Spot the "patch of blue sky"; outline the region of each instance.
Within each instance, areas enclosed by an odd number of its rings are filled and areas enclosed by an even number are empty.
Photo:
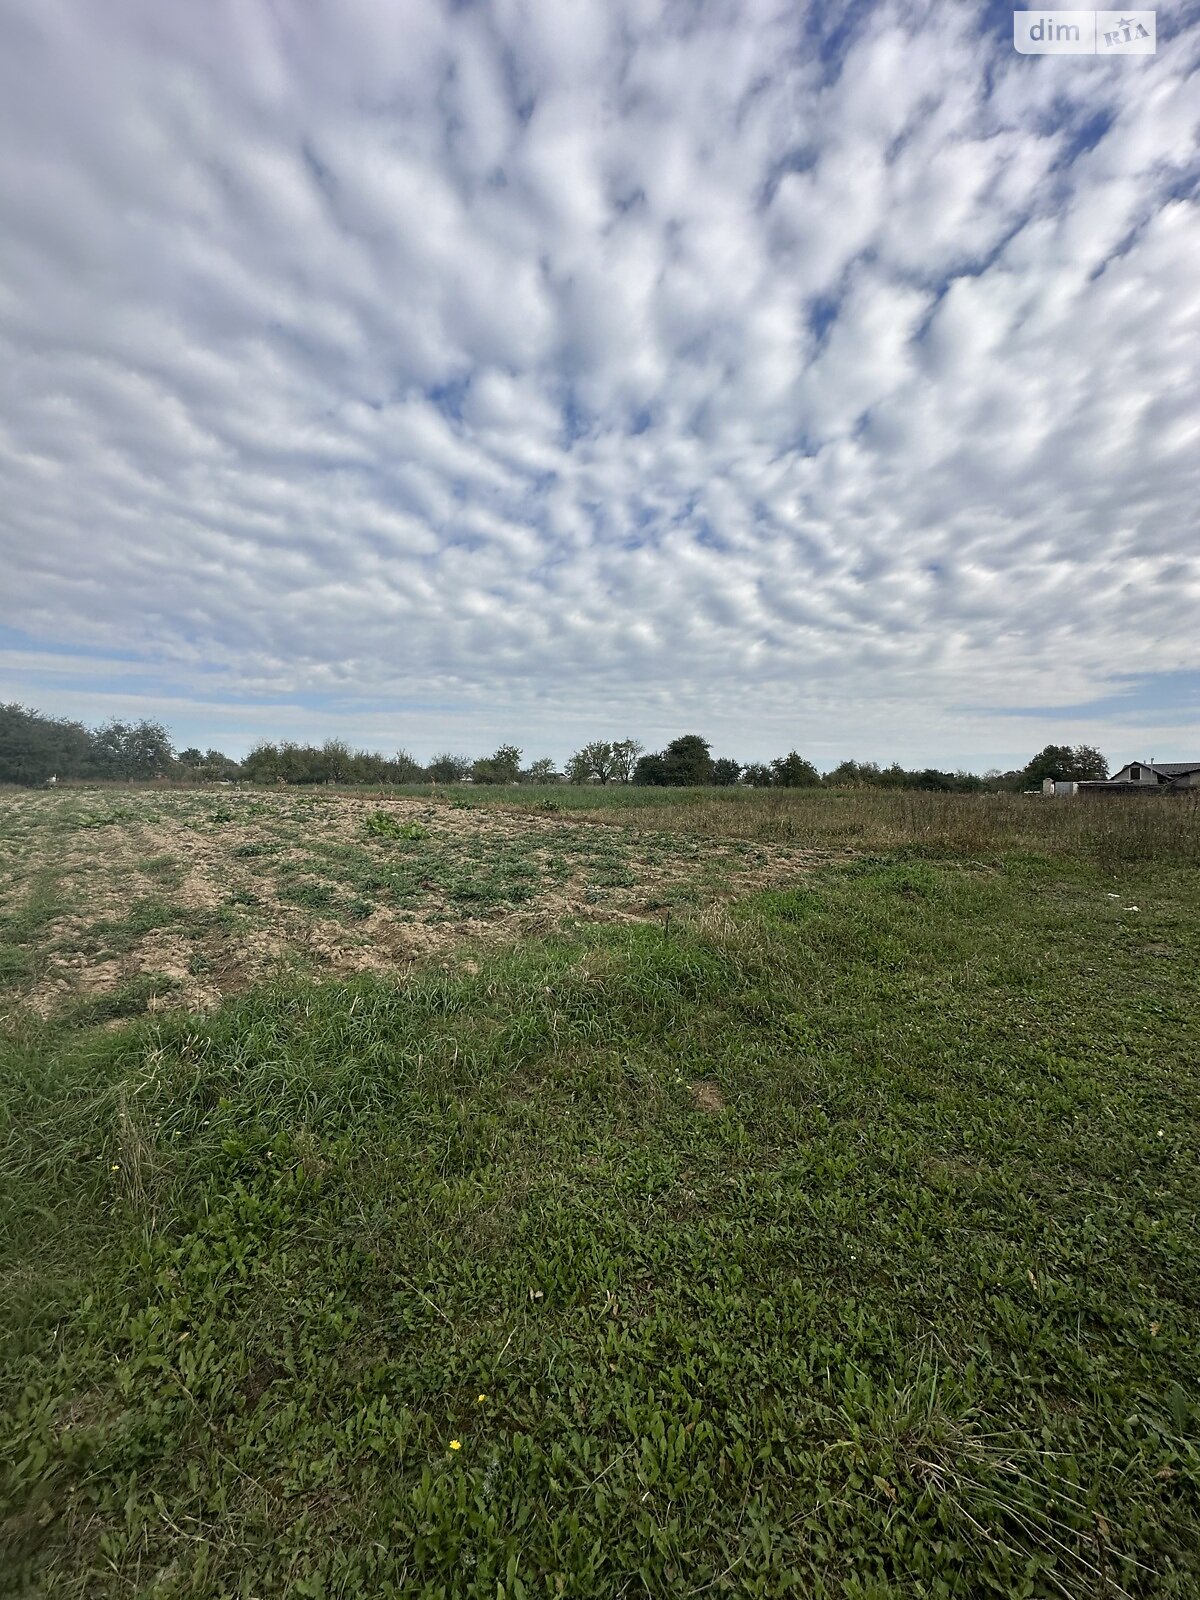
[[[48,638],[35,636],[0,622],[0,649],[40,655],[50,654],[61,657],[76,657],[82,660],[99,660],[138,663],[147,659],[134,651],[82,644],[64,643]]]
[[[561,417],[565,440],[568,445],[573,444],[588,433],[590,424],[586,411],[580,403],[573,387],[568,386],[561,407]]]
[[[810,15],[812,19],[811,31],[805,31],[804,48],[810,53],[815,43],[815,54],[827,82],[832,82],[839,76],[847,53],[861,34],[869,29],[871,13],[878,8],[857,4],[850,0],[841,7],[821,9],[814,6]]]
[[[1108,133],[1115,121],[1115,112],[1111,107],[1105,106],[1087,112],[1072,125],[1066,124],[1066,139],[1055,164],[1057,168],[1066,167],[1095,148]]]
[[[1144,719],[1149,715],[1191,713],[1200,718],[1200,671],[1183,669],[1158,673],[1126,675],[1115,680],[1115,686],[1110,693],[1082,702],[1054,704],[964,708],[975,714],[994,716],[1016,715],[1047,718],[1084,717],[1105,717],[1119,721]]]
[[[452,422],[461,422],[464,402],[470,383],[469,376],[448,381],[425,390],[425,398]]]
[[[818,344],[822,342],[837,320],[841,304],[840,297],[833,295],[819,295],[810,300],[807,307],[807,320],[809,329]]]

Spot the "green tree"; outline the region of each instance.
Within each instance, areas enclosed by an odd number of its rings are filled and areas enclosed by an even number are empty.
[[[473,782],[505,785],[518,783],[520,775],[521,750],[513,745],[501,745],[492,756],[478,760],[472,765],[471,774]]]
[[[302,745],[292,741],[284,741],[279,750],[280,772],[286,782],[299,785],[306,785],[324,781],[325,771],[320,750],[311,745]]]
[[[749,763],[742,769],[741,782],[752,787],[763,788],[770,786],[772,782],[772,776],[770,767],[763,763]]]
[[[166,774],[174,763],[174,753],[168,732],[162,724],[149,719],[145,719],[129,725],[114,719],[96,731],[94,745],[97,765],[102,775],[131,781],[151,779]]]
[[[664,755],[660,752],[643,755],[637,762],[632,775],[632,784],[639,786],[665,786],[668,782]]]
[[[217,749],[211,748],[205,752],[203,760],[203,775],[211,781],[233,780],[241,775],[241,764]]]
[[[439,783],[454,783],[463,782],[470,775],[472,764],[467,757],[445,752],[434,756],[426,770],[430,780]]]
[[[644,756],[638,761],[633,773],[633,783],[641,785],[670,786],[704,786],[713,782],[713,764],[708,741],[697,735],[684,735],[670,742],[664,751]]]
[[[1073,749],[1066,745],[1059,746],[1048,744],[1026,764],[1023,775],[1027,787],[1040,787],[1045,778],[1065,780],[1073,761]]]
[[[627,784],[631,782],[635,766],[644,749],[643,745],[635,739],[629,738],[612,744],[612,774],[614,781]]]
[[[664,753],[664,761],[668,784],[675,786],[700,786],[712,783],[713,764],[708,741],[697,735],[684,735],[670,742]]]
[[[852,760],[845,760],[825,775],[824,784],[833,787],[872,787],[879,786],[883,776],[877,764],[872,762],[859,762]]]
[[[540,758],[532,763],[525,776],[528,782],[538,785],[547,785],[559,782],[559,775],[551,758]]]
[[[86,777],[94,771],[94,737],[81,723],[51,718],[15,703],[0,705],[0,782],[28,785],[44,783],[51,778]]]
[[[1072,776],[1076,781],[1105,781],[1109,775],[1109,767],[1106,759],[1097,748],[1082,744],[1075,748],[1073,764],[1074,768]]]
[[[712,781],[714,785],[723,787],[737,785],[741,772],[741,766],[737,761],[730,758],[719,758],[713,762],[712,773]]]
[[[605,741],[592,741],[582,747],[571,756],[567,764],[567,778],[573,785],[597,782],[603,785],[611,782],[615,774],[614,745]]]
[[[352,778],[356,757],[342,740],[330,739],[325,742],[314,766],[319,775],[315,781],[330,783],[345,783]]]
[[[279,749],[270,741],[261,741],[253,747],[244,760],[242,769],[245,777],[251,782],[267,784],[274,783],[282,776],[282,769]]]
[[[821,784],[820,775],[812,764],[793,750],[787,756],[774,759],[771,764],[772,785],[779,787],[811,787]]]
[[[394,775],[392,781],[402,784],[420,783],[426,776],[426,771],[411,753],[402,747],[396,752],[392,762]]]

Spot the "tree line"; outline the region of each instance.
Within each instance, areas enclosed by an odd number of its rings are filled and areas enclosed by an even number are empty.
[[[45,783],[50,780],[146,780],[169,775],[177,761],[168,731],[159,723],[145,719],[130,723],[113,720],[93,729],[70,719],[48,717],[14,703],[0,706],[0,782],[28,785]]]
[[[318,744],[261,741],[240,761],[216,749],[174,748],[169,731],[156,720],[110,721],[94,729],[74,720],[48,717],[15,703],[0,706],[0,783],[34,786],[53,781],[136,781],[247,782],[270,785],[361,784],[574,784],[767,788],[864,787],[969,793],[1040,788],[1043,779],[1104,779],[1109,774],[1104,756],[1091,746],[1048,745],[1022,769],[978,775],[846,760],[824,774],[795,750],[764,764],[713,755],[710,743],[699,735],[687,733],[652,753],[634,738],[584,743],[560,772],[549,757],[526,762],[521,748],[504,743],[490,756],[475,758],[443,751],[424,765],[404,749],[389,755],[356,749],[337,739]]]

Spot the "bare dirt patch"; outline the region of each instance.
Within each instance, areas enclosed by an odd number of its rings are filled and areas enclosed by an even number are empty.
[[[699,1109],[709,1114],[717,1114],[725,1108],[725,1098],[719,1086],[710,1080],[693,1081],[689,1086],[696,1104]]]
[[[479,940],[515,939],[588,923],[665,918],[793,877],[816,858],[802,848],[631,830],[566,814],[469,807],[433,799],[303,791],[211,793],[144,789],[121,794],[93,791],[0,796],[0,937],[18,947],[6,998],[47,1016],[156,977],[147,1007],[208,1009],[233,993],[289,969],[336,974],[402,971],[412,963]],[[37,925],[22,908],[52,881],[54,904]]]

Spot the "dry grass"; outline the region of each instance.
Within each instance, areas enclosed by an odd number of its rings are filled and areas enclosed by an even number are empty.
[[[1200,792],[1191,795],[1060,799],[1008,794],[967,795],[866,789],[841,791],[681,791],[660,802],[670,791],[626,790],[621,803],[579,801],[581,815],[627,827],[785,844],[795,842],[814,849],[878,853],[913,851],[932,856],[967,856],[978,859],[1023,853],[1104,864],[1158,860],[1200,863]]]
[[[9,792],[0,797],[0,1006],[103,1022],[147,1010],[212,1008],[225,996],[291,971],[338,974],[395,972],[467,940],[511,940],[587,923],[639,920],[760,888],[803,869],[810,855],[799,847],[645,832],[621,834],[581,815],[457,805],[438,799],[324,791],[180,791],[149,787],[121,791]]]

